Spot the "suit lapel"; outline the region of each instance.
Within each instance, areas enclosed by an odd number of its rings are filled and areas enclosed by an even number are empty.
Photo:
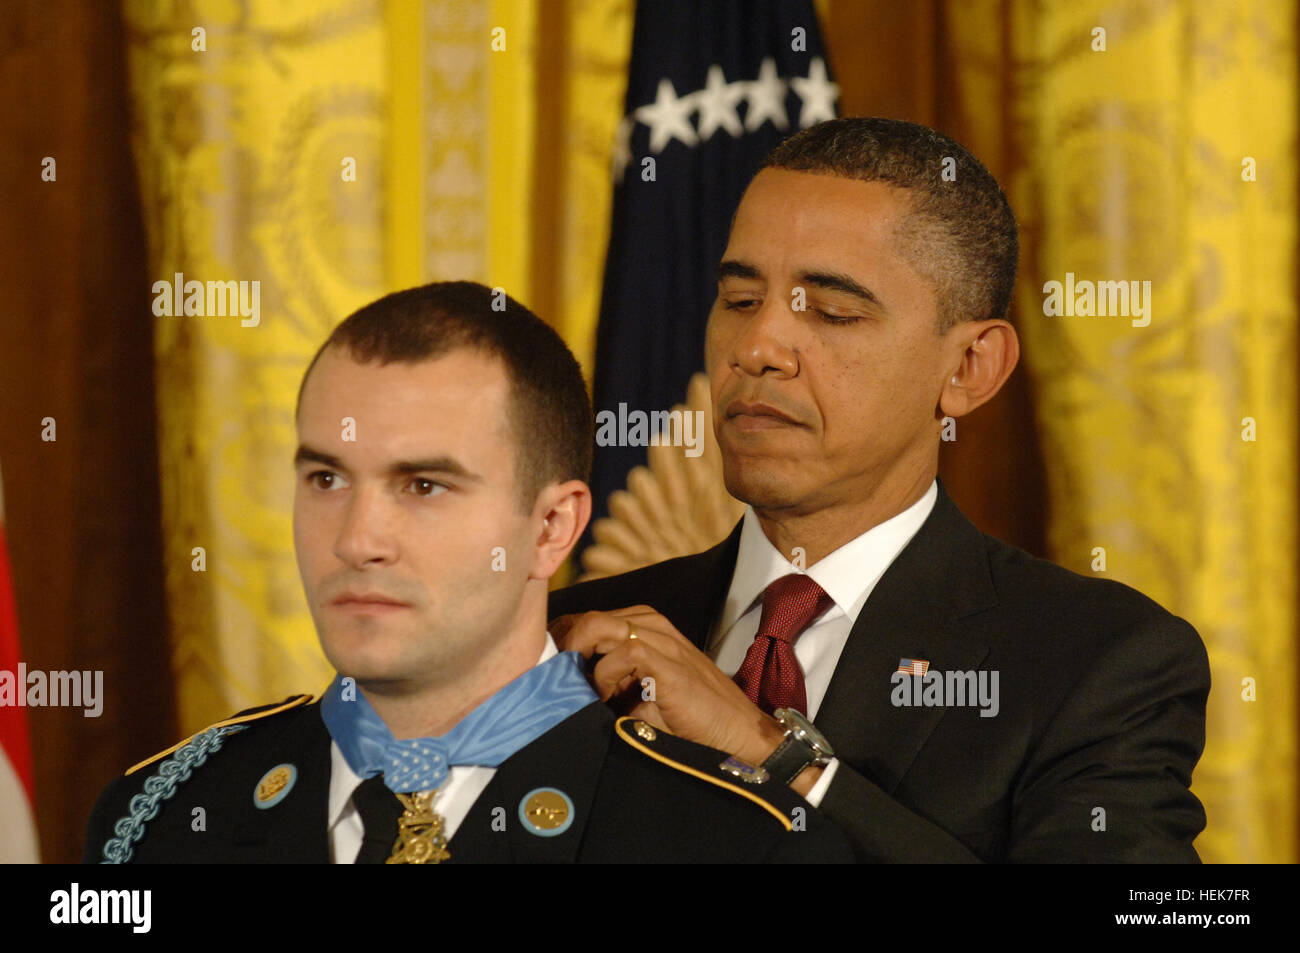
[[[578,855],[612,736],[613,713],[601,702],[591,703],[503,762],[448,844],[452,862],[489,863],[574,863]],[[574,807],[571,825],[560,835],[542,836],[520,818],[520,804],[538,788],[555,788],[567,795]],[[496,808],[504,809],[505,830],[494,829],[493,821],[501,816]]]
[[[895,707],[891,701],[893,686],[890,680],[902,657],[929,660],[932,671],[974,670],[988,654],[988,644],[972,638],[958,621],[997,604],[982,534],[962,515],[939,481],[937,501],[926,522],[880,578],[854,624],[815,721],[842,760],[874,779],[886,792],[892,792],[947,709],[943,707]]]
[[[330,737],[315,703],[305,707],[286,722],[279,735],[267,742],[262,754],[249,762],[247,772],[236,776],[236,814],[233,833],[233,852],[240,863],[329,863],[327,822],[330,769]],[[253,792],[266,772],[281,764],[290,764],[298,771],[293,786],[280,802],[267,809],[257,808]]]
[[[656,609],[673,623],[676,628],[701,651],[706,651],[708,638],[714,621],[719,618],[729,589],[739,550],[742,522],[735,526],[727,538],[709,550],[680,560],[681,565],[675,570],[676,584],[652,587],[656,592]]]
[[[997,604],[982,533],[963,515],[937,479],[937,500],[926,522],[879,579],[851,631],[815,720],[842,760],[876,780],[886,790],[892,792],[947,709],[940,707],[895,708],[891,703],[892,677],[902,657],[926,659],[935,671],[966,671],[976,668],[988,653],[988,644],[972,638],[958,621]],[[701,554],[672,561],[671,577],[646,587],[656,593],[656,607],[696,646],[705,651],[712,624],[720,615],[737,561],[741,527],[739,523],[725,541]]]

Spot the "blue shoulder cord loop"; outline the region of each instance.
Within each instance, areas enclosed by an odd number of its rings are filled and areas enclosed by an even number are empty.
[[[134,852],[134,845],[143,838],[145,825],[160,813],[163,803],[174,795],[179,784],[189,779],[194,769],[202,765],[209,756],[221,748],[226,736],[244,730],[247,725],[234,725],[210,728],[200,733],[159,764],[156,774],[145,780],[142,793],[134,795],[129,804],[129,814],[116,822],[113,827],[115,836],[107,841],[102,852],[105,864],[123,864],[130,861]]]

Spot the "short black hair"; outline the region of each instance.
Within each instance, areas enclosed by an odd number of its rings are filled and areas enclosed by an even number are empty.
[[[993,176],[961,144],[925,126],[900,120],[877,118],[842,118],[821,122],[784,140],[767,157],[762,167],[830,175],[897,186],[912,193],[912,208],[895,232],[903,253],[935,287],[939,305],[936,333],[941,335],[962,322],[1007,318],[1016,275],[1019,247],[1017,225],[1005,195]]]
[[[343,348],[357,363],[424,362],[465,346],[498,358],[504,365],[511,389],[508,417],[516,442],[516,480],[524,512],[531,510],[539,491],[548,485],[573,479],[590,480],[594,439],[592,407],[579,363],[558,334],[535,314],[503,292],[471,281],[433,283],[393,293],[355,311],[335,328],[316,353],[302,378],[295,415],[296,420],[306,382],[319,357],[330,347]]]

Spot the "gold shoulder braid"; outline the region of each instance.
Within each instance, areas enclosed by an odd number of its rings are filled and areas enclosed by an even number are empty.
[[[450,858],[444,834],[444,819],[431,808],[438,789],[410,794],[395,794],[405,809],[398,821],[398,838],[386,864],[415,864],[440,863]]]

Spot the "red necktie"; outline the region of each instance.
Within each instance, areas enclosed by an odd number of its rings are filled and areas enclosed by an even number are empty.
[[[793,573],[774,581],[764,590],[761,620],[757,635],[734,679],[753,703],[769,714],[778,708],[793,708],[807,715],[807,704],[804,677],[793,648],[794,641],[810,623],[831,606],[833,600],[815,581],[806,575]]]

